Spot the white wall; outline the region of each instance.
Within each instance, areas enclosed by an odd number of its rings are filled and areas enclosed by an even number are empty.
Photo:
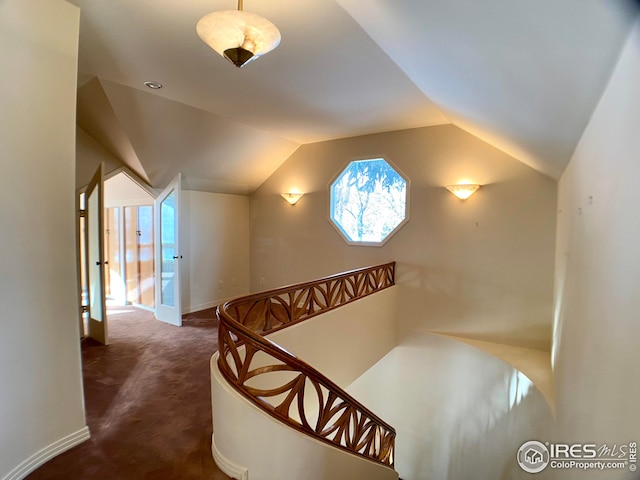
[[[143,188],[143,180],[137,179],[135,180],[126,173],[120,172],[105,180],[104,185],[104,204],[105,208],[132,206],[138,206],[153,205],[156,195],[151,193],[151,187]]]
[[[394,470],[335,448],[301,433],[277,421],[257,408],[228,385],[217,368],[217,353],[211,358],[212,384],[212,399],[214,406],[214,433],[212,446],[216,463],[226,473],[241,480],[274,480],[289,479],[320,480],[397,480],[398,476]],[[274,439],[278,440],[275,448]]]
[[[271,334],[267,338],[310,365],[342,388],[346,387],[396,346],[396,329],[397,287],[392,287]],[[255,388],[274,389],[291,380],[289,372],[273,373],[266,375],[261,375],[251,379],[250,386]],[[305,403],[305,411],[310,422],[319,411],[317,395],[309,383]],[[251,360],[251,370],[276,363],[269,355],[258,352]],[[297,413],[295,407],[290,413],[295,417]]]
[[[105,162],[105,174],[124,166],[124,163],[115,157],[104,147],[82,129],[77,126],[76,133],[76,189],[86,186],[91,180],[101,162]]]
[[[409,480],[427,479],[448,480],[511,480],[532,478],[516,465],[516,453],[525,441],[546,436],[553,422],[553,417],[543,397],[528,380],[509,365],[482,351],[459,342],[424,333],[406,339],[346,389],[396,428],[396,468],[401,478]],[[536,479],[555,478],[537,474]]]
[[[266,337],[309,364],[340,386],[344,388],[396,346],[396,329],[397,287],[391,287],[298,324],[273,333]]]
[[[523,443],[533,438],[547,439],[553,428],[553,415],[543,396],[529,380],[508,364],[476,348],[439,336],[415,332],[396,346],[395,331],[398,286],[396,286],[273,334],[267,337],[328,376],[383,419],[395,427],[397,431],[395,465],[402,478],[450,480],[470,479],[485,480],[529,478],[516,463],[516,453]],[[250,478],[303,478],[295,475],[262,476],[268,459],[270,471],[282,473],[278,457],[271,458],[272,451],[286,451],[296,458],[304,452],[315,462],[318,454],[308,446],[288,445],[292,440],[282,440],[280,430],[269,417],[263,419],[227,388],[219,384],[218,373],[213,369],[213,417],[218,449],[233,463],[251,467]],[[252,379],[251,386],[255,388],[275,388],[293,377],[273,373]],[[313,389],[309,387],[305,396],[306,415],[312,424],[318,411],[318,404]],[[277,447],[265,453],[255,438],[278,438]],[[252,360],[251,369],[274,363],[271,358],[258,354]],[[538,475],[541,479],[554,478],[547,473]],[[293,408],[290,413],[295,416],[298,410]],[[322,471],[325,464],[315,469]],[[273,400],[281,401],[284,395]]]
[[[0,478],[14,479],[22,477],[50,455],[86,438],[81,372],[78,297],[76,274],[75,203],[75,107],[79,9],[61,0],[6,0],[0,3],[0,153],[2,171],[0,178],[0,244],[4,253],[0,258],[0,294],[2,334],[0,340]]]
[[[249,200],[247,196],[191,191],[182,191],[181,230],[181,248],[184,259],[181,268],[182,312],[192,312],[212,307],[227,299],[249,292]]]
[[[396,479],[397,475],[389,469],[340,451],[300,433],[273,419],[236,393],[221,376],[217,366],[217,353],[211,361],[212,377],[213,418],[216,447],[226,460],[248,469],[250,479],[303,479],[307,480],[360,479]],[[397,287],[392,287],[269,335],[269,339],[318,370],[341,387],[345,387],[367,370],[395,346]],[[255,388],[275,388],[291,380],[289,372],[272,373],[252,378],[250,385]],[[316,391],[308,384],[305,396],[305,411],[307,420],[312,424],[316,421],[319,408]],[[252,358],[251,369],[281,363],[266,355],[259,353]],[[289,411],[293,417],[298,418],[295,406]],[[275,402],[283,400],[282,396],[266,399]]]
[[[556,266],[554,359],[559,420],[562,434],[561,440],[572,442],[623,443],[640,439],[640,294],[640,218],[638,214],[640,191],[637,184],[640,177],[640,131],[640,23],[636,23],[608,86],[559,184],[559,204]],[[638,473],[610,473],[606,478],[637,478]],[[596,473],[574,474],[575,478],[605,478]]]
[[[430,330],[484,336],[489,339],[536,348],[549,348],[551,333],[556,191],[556,182],[453,125],[446,125],[344,139],[302,146],[252,195],[251,228],[251,286],[254,291],[321,277],[348,269],[397,260],[397,281],[400,288],[400,306],[401,337],[413,330]],[[410,221],[382,247],[348,246],[328,221],[329,201],[328,184],[351,160],[384,156],[410,178]],[[472,197],[463,203],[443,187],[465,179],[485,185]],[[294,188],[307,193],[293,208],[278,195]]]

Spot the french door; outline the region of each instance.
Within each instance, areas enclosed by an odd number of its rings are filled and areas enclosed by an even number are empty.
[[[180,207],[181,177],[179,173],[178,175],[155,200],[155,216],[156,274],[156,315],[157,319],[176,326],[182,326],[180,286],[180,265],[182,258],[180,252],[179,217]]]
[[[104,243],[104,184],[103,165],[101,164],[87,188],[84,195],[84,217],[81,217],[83,229],[84,256],[80,259],[83,263],[86,289],[83,305],[87,307],[88,317],[88,322],[86,335],[105,345],[108,343],[108,334],[104,284],[105,274]]]

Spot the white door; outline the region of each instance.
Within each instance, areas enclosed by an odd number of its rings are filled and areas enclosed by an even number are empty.
[[[87,302],[89,318],[87,335],[105,345],[108,343],[107,319],[105,302],[104,275],[105,262],[104,255],[104,200],[103,165],[101,164],[87,188],[85,195],[84,239],[85,245],[84,266],[87,273]]]
[[[180,273],[180,265],[182,258],[179,241],[179,223],[181,176],[179,175],[171,182],[155,201],[155,212],[156,226],[155,233],[156,239],[155,243],[156,247],[156,318],[167,323],[178,326],[182,325],[181,306]]]

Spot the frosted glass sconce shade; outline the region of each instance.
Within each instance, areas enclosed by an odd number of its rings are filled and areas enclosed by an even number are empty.
[[[281,193],[282,198],[286,200],[289,204],[294,205],[298,202],[298,200],[305,194],[301,193]]]
[[[462,184],[460,185],[454,185],[446,186],[447,189],[457,197],[462,200],[466,200],[477,191],[481,186],[477,184]]]

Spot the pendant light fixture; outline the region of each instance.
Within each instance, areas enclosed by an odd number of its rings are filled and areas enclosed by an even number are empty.
[[[238,0],[238,9],[212,12],[201,18],[196,27],[199,37],[214,50],[238,67],[242,67],[253,60],[276,48],[280,42],[281,36],[276,26],[268,20],[258,15],[243,10],[243,0]]]

